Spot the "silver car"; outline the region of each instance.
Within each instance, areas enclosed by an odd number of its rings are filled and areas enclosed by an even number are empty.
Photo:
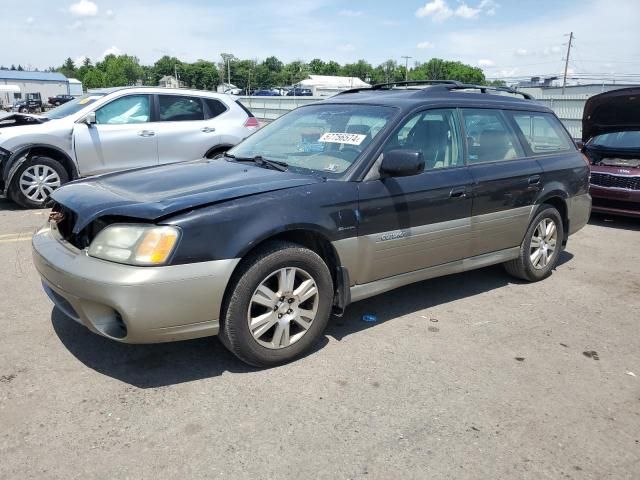
[[[44,206],[52,192],[70,180],[115,171],[219,156],[258,128],[258,122],[247,109],[230,96],[206,91],[141,87],[127,87],[93,92],[69,102],[42,115],[30,115],[16,114],[0,119],[0,192],[25,208],[39,208]]]

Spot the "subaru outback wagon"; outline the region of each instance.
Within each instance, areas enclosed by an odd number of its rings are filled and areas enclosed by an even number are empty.
[[[244,362],[261,367],[287,362],[306,352],[323,332],[332,312],[339,316],[349,304],[417,281],[500,263],[514,276],[532,282],[550,275],[568,238],[586,224],[590,213],[589,165],[553,112],[527,97],[518,99],[507,91],[450,82],[417,84],[390,84],[348,91],[330,99],[296,109],[244,140],[220,160],[208,159],[120,173],[74,182],[53,192],[54,205],[49,224],[33,237],[34,260],[48,295],[61,311],[93,332],[124,343],[164,342],[219,334],[223,343]]]

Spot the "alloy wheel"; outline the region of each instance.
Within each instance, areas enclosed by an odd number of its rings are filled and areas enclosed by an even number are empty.
[[[286,267],[273,272],[264,279],[255,290],[251,298],[247,314],[247,318],[249,329],[255,341],[262,346],[271,349],[281,349],[293,344],[301,339],[309,330],[317,314],[320,298],[315,280],[305,271],[296,267]]]
[[[543,218],[534,230],[530,245],[530,259],[532,264],[535,269],[542,269],[546,267],[554,257],[557,251],[557,240],[558,234],[556,224],[552,218]]]

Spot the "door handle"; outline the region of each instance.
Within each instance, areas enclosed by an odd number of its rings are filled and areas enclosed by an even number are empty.
[[[450,192],[450,198],[466,198],[467,194],[467,190],[466,187],[454,187]]]
[[[155,135],[155,133],[154,131],[146,130],[142,130],[136,133],[142,137],[151,137]]]
[[[213,127],[203,127],[201,130],[202,132],[207,133],[212,133],[216,131],[217,130]]]
[[[536,185],[540,183],[541,176],[539,175],[534,175],[528,178],[528,184],[531,185]]]

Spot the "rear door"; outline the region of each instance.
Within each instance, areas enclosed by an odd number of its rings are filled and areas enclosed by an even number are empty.
[[[473,180],[472,233],[470,255],[474,256],[505,249],[519,245],[524,237],[535,200],[540,189],[542,170],[535,158],[527,155],[519,140],[516,132],[503,112],[497,109],[472,109],[462,108],[461,112],[466,138],[467,160]]]
[[[382,152],[401,149],[422,151],[425,159],[425,172],[415,176],[364,181],[360,185],[360,267],[352,280],[360,284],[465,258],[469,252],[471,201],[469,194],[473,180],[464,162],[462,136],[454,109],[439,109],[419,112],[413,115],[396,130]]]
[[[158,108],[158,119],[156,126],[158,133],[158,144],[159,160],[160,164],[199,159],[203,157],[208,150],[220,143],[219,126],[215,118],[226,110],[226,106],[219,101],[215,100],[219,105],[216,111],[211,111],[215,104],[205,101],[203,97],[173,94],[162,94],[157,96]]]
[[[156,133],[151,118],[151,95],[143,94],[133,94],[119,97],[95,110],[97,124],[89,126],[84,123],[76,123],[73,132],[73,145],[81,176],[94,175],[119,170],[147,166],[157,165],[158,161]]]

